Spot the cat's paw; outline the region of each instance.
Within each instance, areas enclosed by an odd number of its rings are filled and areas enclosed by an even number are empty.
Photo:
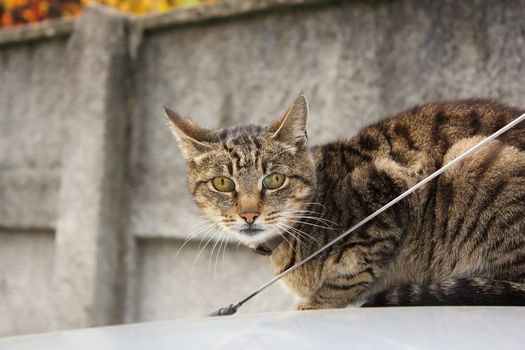
[[[322,302],[318,300],[314,299],[313,300],[309,300],[301,302],[295,305],[293,309],[297,311],[308,310],[331,309],[343,308],[347,307],[351,304],[348,300],[344,299],[337,300],[337,299],[330,300],[329,302]]]
[[[325,308],[327,307],[323,307],[323,305],[317,301],[313,300],[314,301],[310,301],[301,303],[295,305],[293,309],[296,311],[312,310],[316,310]]]

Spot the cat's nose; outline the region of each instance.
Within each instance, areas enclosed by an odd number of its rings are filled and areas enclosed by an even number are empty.
[[[240,215],[245,221],[248,224],[253,224],[254,222],[260,214],[259,212],[255,211],[248,211],[244,212],[241,212]]]

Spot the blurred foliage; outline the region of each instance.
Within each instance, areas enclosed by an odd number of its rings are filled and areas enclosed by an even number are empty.
[[[113,7],[125,12],[141,15],[162,12],[182,7],[200,4],[210,4],[221,0],[0,0],[0,27],[4,27],[37,22],[49,19],[64,17],[72,17],[80,15],[84,6],[89,3],[97,3]]]

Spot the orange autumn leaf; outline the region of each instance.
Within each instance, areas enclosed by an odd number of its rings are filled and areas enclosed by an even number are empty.
[[[84,6],[91,2],[113,7],[121,11],[140,15],[163,12],[178,8],[202,4],[208,4],[220,1],[221,0],[0,0],[0,27],[4,27],[32,23],[60,17],[72,17],[80,15]]]

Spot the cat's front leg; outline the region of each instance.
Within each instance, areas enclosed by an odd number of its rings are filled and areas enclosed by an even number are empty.
[[[380,274],[380,269],[378,266],[374,267],[369,266],[358,272],[351,274],[344,274],[332,279],[326,280],[315,294],[299,303],[293,308],[296,310],[310,310],[319,309],[342,308],[346,307],[358,299],[358,296],[365,292],[376,279],[376,275]]]
[[[396,255],[399,245],[401,231],[396,225],[393,215],[383,214],[376,223],[369,225],[365,231],[356,232],[354,237],[340,243],[330,251],[323,263],[323,273],[318,287],[307,300],[297,305],[296,310],[335,308],[342,308],[359,301],[361,296],[375,284],[377,280],[382,278],[389,263]]]
[[[320,302],[316,299],[312,299],[314,300],[310,300],[296,304],[293,309],[294,310],[298,311],[313,310],[321,309],[334,308],[338,308],[336,307],[331,307],[324,304]]]
[[[322,285],[315,288],[315,290],[309,290],[307,294],[302,294],[301,296],[295,295],[298,297],[295,304],[292,309],[295,310],[311,310],[320,309],[341,308],[345,307],[351,303],[353,299],[365,289],[364,286],[357,286],[354,288],[340,288],[338,284],[325,281]],[[346,280],[341,282],[347,282]],[[349,289],[355,289],[352,291]]]

